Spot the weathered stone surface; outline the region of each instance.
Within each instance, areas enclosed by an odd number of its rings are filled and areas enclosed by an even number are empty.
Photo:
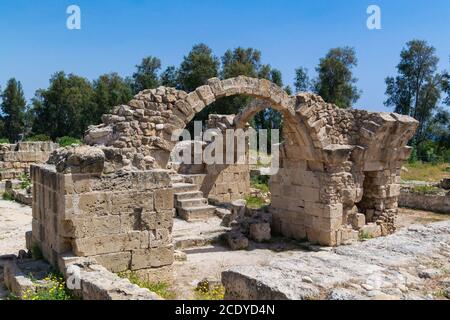
[[[342,246],[328,252],[294,253],[291,257],[269,262],[268,266],[236,266],[222,273],[222,282],[226,289],[226,299],[303,299],[320,298],[324,292],[327,297],[333,299],[393,299],[398,298],[409,299],[426,298],[426,294],[419,288],[423,281],[430,281],[420,278],[416,270],[426,265],[440,265],[442,270],[450,268],[450,263],[448,259],[450,239],[450,221],[445,221],[424,226],[420,225],[412,226],[387,237],[375,239],[349,246]],[[420,271],[424,275],[435,277],[440,276],[434,271],[425,269]],[[310,282],[298,281],[309,276]]]
[[[404,207],[410,208],[430,211],[442,213],[450,213],[450,192],[443,190],[439,190],[427,192],[418,192],[414,190],[414,185],[406,185],[401,188],[400,194],[398,200],[399,206]]]
[[[227,242],[229,247],[233,250],[243,250],[247,248],[249,243],[248,242],[248,238],[243,235],[242,233],[238,232],[230,232],[227,236]]]
[[[120,278],[117,274],[111,272],[91,258],[82,258],[69,255],[63,256],[60,261],[60,265],[66,278],[71,281],[75,293],[84,300],[160,300],[161,298],[156,294],[146,289],[138,287],[137,285],[131,284],[129,280]]]
[[[20,142],[16,144],[0,144],[0,180],[13,179],[19,179],[24,174],[28,174],[30,171],[30,166],[33,164],[45,163],[49,158],[51,153],[58,148],[57,144],[49,141],[47,142]]]
[[[268,223],[254,223],[250,225],[250,231],[249,229],[250,234],[250,238],[258,242],[260,242],[267,241],[271,239],[271,231],[270,224]]]

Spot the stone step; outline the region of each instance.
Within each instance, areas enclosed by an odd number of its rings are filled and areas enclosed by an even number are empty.
[[[202,185],[204,178],[205,180],[206,174],[185,174],[181,176],[184,178],[184,182],[189,183],[200,185]]]
[[[216,207],[214,206],[208,205],[204,205],[202,206],[186,208],[177,208],[178,216],[184,220],[189,221],[197,221],[207,219],[212,217],[215,216],[215,211]]]
[[[171,178],[172,183],[184,183],[184,178],[180,175],[176,174],[178,175],[172,175]]]
[[[183,208],[200,207],[204,205],[207,205],[208,203],[207,199],[205,198],[199,197],[201,198],[195,198],[187,199],[177,200],[176,205],[177,208]]]
[[[175,201],[187,199],[202,198],[203,198],[203,193],[200,191],[194,191],[190,192],[187,192],[175,193],[174,196]]]
[[[198,191],[199,189],[198,185],[187,183],[174,183],[172,184],[174,191],[174,193],[180,193],[189,192]]]

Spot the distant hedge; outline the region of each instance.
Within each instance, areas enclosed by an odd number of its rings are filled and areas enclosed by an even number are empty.
[[[36,135],[27,137],[25,140],[25,141],[30,142],[47,141],[51,141],[51,139],[48,135],[42,134],[38,134]]]
[[[62,147],[66,147],[71,145],[74,144],[78,144],[78,145],[82,144],[82,141],[79,139],[72,137],[68,136],[64,136],[57,139],[57,143]]]

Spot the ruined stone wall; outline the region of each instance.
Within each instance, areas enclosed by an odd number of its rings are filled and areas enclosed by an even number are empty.
[[[236,163],[231,164],[214,164],[206,166],[206,176],[203,182],[201,189],[206,197],[214,202],[219,203],[228,203],[235,200],[245,198],[250,192],[250,169],[248,161],[249,147],[248,138],[245,138],[245,149],[244,151],[245,163],[237,163],[237,155],[239,139],[236,135],[233,136],[234,152],[234,158]],[[208,129],[217,129],[224,138],[223,145],[224,163],[226,162],[227,140],[226,130],[235,129],[234,122],[234,115],[209,115],[207,126]]]
[[[412,150],[406,146],[416,129],[419,122],[410,117],[391,113],[378,113],[351,109],[345,110],[324,101],[320,96],[309,93],[300,93],[292,97],[270,81],[240,76],[224,80],[215,78],[208,80],[206,84],[189,93],[166,87],[142,91],[126,105],[116,107],[110,115],[104,115],[103,124],[89,129],[84,140],[89,144],[108,146],[125,150],[122,163],[137,169],[166,168],[170,153],[176,143],[171,136],[182,128],[201,110],[219,98],[236,95],[245,95],[263,100],[283,115],[283,162],[278,176],[274,177],[271,183],[274,199],[272,207],[277,225],[273,227],[285,236],[306,237],[312,241],[328,245],[337,245],[353,237],[364,228],[377,229],[383,234],[395,231],[395,217],[397,210],[399,169]],[[240,188],[229,181],[236,178],[243,181],[238,168],[222,168],[210,166],[208,170],[219,177],[207,186],[226,200],[234,189],[240,194]],[[243,128],[249,118],[266,106],[253,105],[242,110],[233,120],[233,126]]]
[[[110,160],[100,148],[76,147],[59,151],[53,159],[54,163],[43,165],[33,165],[31,169],[33,184],[33,206],[32,241],[40,247],[45,258],[56,267],[60,256],[71,252],[76,256],[91,257],[111,271],[116,272],[127,270],[144,270],[171,265],[173,261],[173,248],[171,239],[173,210],[173,196],[169,173],[165,170],[130,171],[122,170],[108,174],[104,174],[111,164],[105,165]]]
[[[29,173],[30,167],[32,164],[39,163],[43,163],[47,161],[52,151],[53,151],[57,148],[57,144],[50,142],[20,142],[16,144],[0,144],[0,180],[11,179],[17,179],[25,173]]]

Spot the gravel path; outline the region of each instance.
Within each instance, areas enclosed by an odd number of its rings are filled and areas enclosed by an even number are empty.
[[[31,222],[32,218],[31,207],[26,206],[10,201],[0,200],[0,300],[4,299],[9,295],[3,283],[3,267],[4,259],[1,258],[11,254],[17,254],[21,249],[25,249],[25,232],[31,230]]]

